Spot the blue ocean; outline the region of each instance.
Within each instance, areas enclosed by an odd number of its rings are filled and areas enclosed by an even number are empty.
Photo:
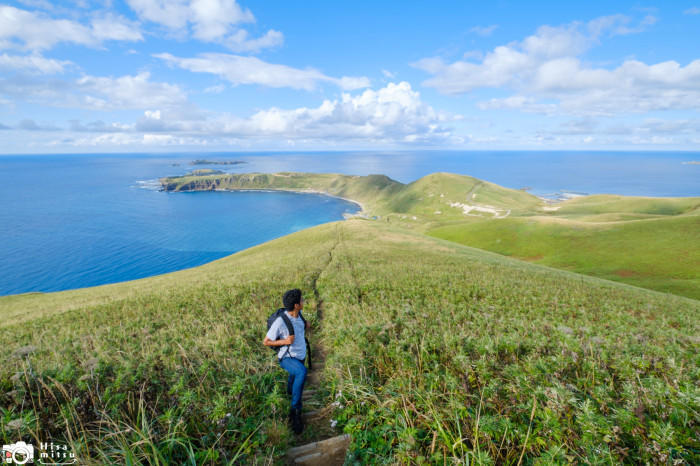
[[[343,214],[359,211],[357,204],[324,195],[281,192],[221,192],[167,193],[158,190],[158,177],[184,174],[196,168],[212,168],[234,173],[292,171],[355,174],[384,174],[406,184],[433,172],[450,172],[469,175],[514,189],[526,188],[541,197],[559,197],[568,193],[587,194],[602,193],[667,197],[700,196],[700,165],[686,163],[700,160],[700,153],[658,152],[515,152],[399,151],[395,152],[359,152],[265,153],[36,155],[0,156],[0,295],[40,291],[56,291],[123,281],[194,267],[266,241],[322,223],[343,219]],[[237,165],[190,165],[195,159],[244,161]]]

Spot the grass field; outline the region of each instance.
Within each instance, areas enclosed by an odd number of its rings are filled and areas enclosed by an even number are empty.
[[[364,205],[364,215],[379,216],[381,221],[463,244],[546,265],[700,300],[700,198],[652,198],[606,195],[583,196],[552,205],[524,191],[509,189],[468,176],[448,173],[433,173],[406,185],[382,175],[359,176],[284,172],[276,174],[221,174],[167,178],[161,180],[164,189],[171,191],[221,189],[286,189],[319,191],[360,201]]]
[[[700,460],[700,366],[698,359],[700,302],[516,260],[377,221],[356,219],[317,226],[249,249],[201,267],[125,283],[64,292],[0,298],[0,359],[0,429],[4,443],[45,439],[67,442],[86,464],[281,464],[291,436],[284,420],[288,406],[284,393],[285,376],[269,350],[261,345],[267,315],[279,306],[283,290],[297,286],[305,291],[306,315],[313,323],[312,345],[323,345],[328,356],[321,382],[328,404],[338,401],[334,415],[339,428],[353,435],[349,464],[446,463],[457,461],[476,464],[629,463],[697,464]],[[313,314],[316,293],[325,302],[322,322]]]
[[[528,217],[463,222],[432,229],[428,234],[460,243],[533,262],[670,293],[700,299],[700,216],[694,215],[621,222],[592,223],[545,218]]]

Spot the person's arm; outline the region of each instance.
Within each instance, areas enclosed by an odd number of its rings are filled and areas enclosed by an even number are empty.
[[[264,338],[263,345],[268,346],[278,347],[279,346],[291,345],[294,341],[294,335],[291,335],[287,337],[287,338],[275,340],[270,340],[267,336]]]

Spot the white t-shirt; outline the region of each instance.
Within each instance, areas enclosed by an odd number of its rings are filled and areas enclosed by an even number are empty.
[[[289,311],[284,311],[291,323],[294,329],[295,336],[293,344],[289,346],[281,346],[277,357],[280,359],[288,355],[303,361],[306,355],[305,332],[304,323],[300,316],[295,318],[290,315]],[[273,341],[286,338],[290,335],[282,317],[278,317],[273,323],[267,333],[267,338]],[[287,354],[287,348],[289,348],[289,352]]]

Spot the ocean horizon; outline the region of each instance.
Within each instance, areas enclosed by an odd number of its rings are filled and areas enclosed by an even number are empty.
[[[322,151],[318,152],[247,152],[126,154],[52,154],[0,156],[2,212],[0,216],[0,295],[57,291],[136,279],[197,266],[295,231],[342,218],[359,210],[355,203],[322,194],[266,191],[168,193],[159,190],[158,178],[185,174],[193,169],[210,168],[232,173],[297,171],[357,175],[382,174],[406,184],[436,171],[468,175],[512,189],[526,189],[534,195],[551,199],[590,194],[612,194],[659,197],[692,197],[700,195],[700,165],[688,163],[700,160],[700,152],[466,151]],[[190,164],[196,159],[245,162],[237,165]]]

